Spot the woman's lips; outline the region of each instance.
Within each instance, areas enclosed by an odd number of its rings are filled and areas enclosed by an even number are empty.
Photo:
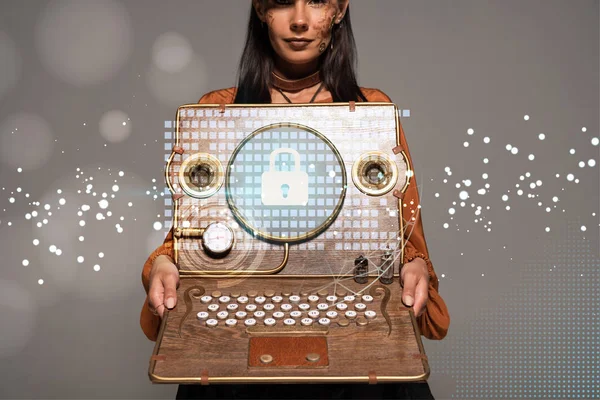
[[[287,43],[289,43],[290,47],[297,50],[301,50],[306,48],[311,42],[312,41],[300,40],[286,40]]]

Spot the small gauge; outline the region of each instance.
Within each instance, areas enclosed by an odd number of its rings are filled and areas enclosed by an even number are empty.
[[[234,242],[234,232],[226,223],[218,222],[209,224],[205,229],[202,236],[202,244],[207,254],[213,257],[223,257],[232,249]]]

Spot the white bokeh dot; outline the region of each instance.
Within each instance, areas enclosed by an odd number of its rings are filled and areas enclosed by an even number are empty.
[[[539,140],[543,140],[545,139],[545,135],[544,133],[540,133],[538,136]]]
[[[47,4],[35,26],[35,44],[41,60],[46,69],[60,79],[70,84],[81,87],[108,81],[115,76],[125,64],[133,48],[133,32],[127,8],[121,2],[114,0],[96,0],[92,1],[70,0],[52,0]]]
[[[118,143],[127,139],[130,135],[132,131],[132,125],[127,114],[125,112],[118,110],[111,110],[102,115],[99,124],[99,131],[103,138],[112,143]]]
[[[78,256],[77,258],[77,262],[79,263],[83,263],[84,261],[84,257],[82,256]]]
[[[0,74],[0,99],[17,85],[22,73],[22,59],[19,53],[18,48],[13,40],[4,32],[0,30],[0,71],[3,71]]]
[[[180,72],[186,68],[192,60],[193,54],[192,46],[188,40],[180,34],[175,32],[167,32],[159,36],[154,43],[152,50],[152,58],[155,66],[162,71],[169,73],[176,73]]]

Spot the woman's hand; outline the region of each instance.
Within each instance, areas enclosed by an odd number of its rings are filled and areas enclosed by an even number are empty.
[[[153,314],[163,317],[165,308],[173,309],[177,302],[177,297],[176,290],[179,285],[179,273],[177,268],[170,257],[161,254],[154,262],[150,275],[150,282],[148,294],[148,307]]]
[[[415,259],[407,263],[402,267],[400,275],[400,281],[403,288],[402,301],[407,307],[413,306],[413,311],[418,318],[425,310],[428,299],[429,276],[426,262],[421,258],[415,258]]]

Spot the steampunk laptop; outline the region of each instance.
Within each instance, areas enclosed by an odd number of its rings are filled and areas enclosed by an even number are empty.
[[[350,103],[283,105],[185,105],[178,108],[175,140],[165,168],[165,179],[172,194],[175,259],[180,271],[177,307],[165,313],[149,368],[150,379],[158,383],[231,383],[386,382],[427,380],[429,369],[413,311],[402,304],[398,274],[403,258],[403,247],[410,234],[401,213],[403,195],[411,181],[412,171],[400,140],[401,128],[397,107],[390,103]]]

